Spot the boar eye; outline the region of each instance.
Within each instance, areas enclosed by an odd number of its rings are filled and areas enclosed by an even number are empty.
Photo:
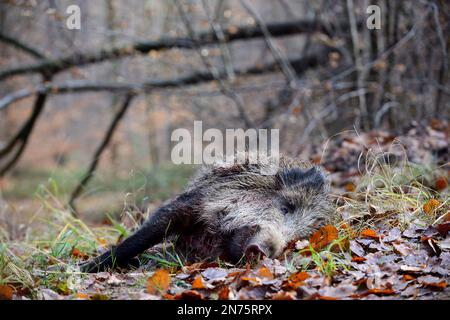
[[[281,206],[281,211],[284,213],[282,214],[287,214],[291,212],[294,212],[295,208],[295,206],[289,203],[287,203]]]

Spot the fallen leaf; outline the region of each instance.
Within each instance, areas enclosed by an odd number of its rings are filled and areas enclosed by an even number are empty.
[[[302,271],[290,275],[288,279],[289,280],[295,282],[300,282],[305,280],[311,277],[310,276],[307,272],[306,272]]]
[[[249,284],[253,286],[258,286],[262,284],[262,281],[259,279],[255,277],[250,277],[244,276],[240,278],[243,283]]]
[[[443,290],[447,287],[447,285],[446,281],[439,278],[432,276],[428,275],[426,276],[420,277],[417,279],[419,283],[420,283],[424,286],[429,287],[434,289]]]
[[[153,275],[147,280],[147,291],[149,294],[166,293],[169,288],[171,281],[170,275],[169,271],[162,269],[155,271]]]
[[[367,295],[371,294],[382,295],[390,295],[395,294],[395,291],[391,289],[370,289],[367,291]]]
[[[310,276],[307,272],[301,271],[303,272],[298,272],[290,275],[287,280],[283,283],[283,289],[288,291],[291,290],[295,290],[300,286],[304,285],[303,281],[311,277]]]
[[[274,277],[274,276],[270,270],[267,267],[263,266],[265,267],[261,267],[258,271],[258,275],[263,278],[269,279],[273,279]]]
[[[445,236],[450,232],[450,222],[446,222],[441,224],[440,224],[436,226],[436,228],[440,235],[444,237]]]
[[[224,268],[210,267],[201,272],[202,276],[211,281],[212,282],[217,282],[224,281],[228,275],[228,274],[227,270],[223,269]]]
[[[196,277],[192,283],[192,289],[198,290],[196,289],[205,289],[205,285],[203,279],[201,275],[200,275]]]
[[[365,252],[363,248],[360,244],[355,241],[351,240],[350,243],[350,250],[355,254],[360,257],[362,257],[365,253]]]
[[[162,296],[162,297],[167,300],[174,300],[175,298],[175,296],[168,293],[167,293]]]
[[[363,262],[367,259],[363,257],[353,256],[352,258],[352,262],[356,262],[358,263]]]
[[[335,240],[338,239],[338,231],[334,226],[330,225],[325,225],[327,226],[322,227],[317,231],[310,237],[309,241],[314,250],[320,250],[324,248],[330,244]]]
[[[13,289],[11,286],[5,285],[0,285],[0,300],[12,300],[13,296]]]
[[[379,237],[376,231],[371,229],[365,229],[361,231],[360,236],[364,238],[367,238],[378,239]]]
[[[393,243],[394,251],[395,252],[403,256],[407,256],[411,252],[411,248],[410,248],[406,245],[401,243],[399,244]]]
[[[433,212],[439,207],[441,203],[436,199],[430,199],[423,205],[423,209],[424,213],[429,214],[435,213]]]
[[[410,275],[406,274],[404,274],[402,279],[404,280],[402,281],[411,281],[416,279],[416,278]]]
[[[274,294],[271,299],[274,300],[295,300],[296,296],[296,292],[292,291],[287,291],[289,292],[283,291],[281,291]]]
[[[422,243],[424,244],[425,248],[431,256],[438,256],[441,254],[441,250],[439,246],[438,241],[430,237],[422,236],[421,239]]]
[[[183,293],[178,294],[173,298],[176,300],[203,300],[204,298],[204,296],[198,292],[194,290],[188,290],[186,291],[181,292]]]
[[[221,288],[219,292],[219,300],[229,300],[230,298],[230,290],[228,286],[225,286]]]
[[[88,294],[79,292],[79,293],[76,294],[76,298],[78,299],[87,300],[89,299],[89,295]]]

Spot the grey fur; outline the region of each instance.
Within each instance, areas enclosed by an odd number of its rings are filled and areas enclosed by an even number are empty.
[[[124,241],[123,247],[131,248],[120,253],[121,246],[109,252],[110,256],[117,255],[119,262],[125,263],[132,255],[157,243],[162,241],[161,228],[167,229],[163,237],[178,236],[176,245],[179,249],[193,252],[195,259],[213,260],[219,257],[235,262],[245,254],[247,249],[252,247],[271,257],[278,257],[290,241],[307,237],[318,228],[330,221],[333,211],[329,195],[329,184],[326,173],[319,167],[307,162],[280,155],[279,164],[273,176],[260,174],[275,164],[270,157],[259,157],[258,164],[251,164],[248,160],[241,164],[229,163],[218,163],[200,168],[189,184],[184,193],[155,212],[133,236]],[[112,266],[107,254],[88,263],[83,269],[87,271],[99,270]],[[140,242],[139,248],[134,248],[134,242]],[[149,233],[154,233],[156,237],[150,237]]]

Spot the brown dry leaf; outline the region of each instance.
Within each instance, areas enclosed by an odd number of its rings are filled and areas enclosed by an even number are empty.
[[[441,250],[439,246],[439,242],[431,237],[421,236],[421,241],[423,244],[428,253],[432,256],[438,256],[441,254]]]
[[[450,222],[445,222],[436,226],[437,231],[444,237],[445,236],[450,232]]]
[[[330,225],[325,225],[327,226],[322,227],[317,231],[310,237],[309,241],[314,250],[320,250],[324,248],[335,240],[338,239],[338,231],[334,226]]]
[[[376,231],[371,229],[365,229],[361,231],[360,236],[364,238],[367,238],[378,239],[379,237]]]
[[[286,291],[281,291],[279,292],[278,292],[272,296],[272,300],[295,300],[296,298],[296,293],[297,292],[293,291],[284,292]]]
[[[13,296],[13,289],[11,286],[5,285],[0,285],[0,300],[12,300]]]
[[[167,300],[174,300],[175,298],[175,296],[168,293],[167,293],[162,296],[162,297]]]
[[[304,285],[303,281],[311,277],[310,276],[307,272],[301,271],[303,272],[298,272],[290,275],[283,285],[284,290],[295,290],[300,286]]]
[[[147,281],[147,292],[150,294],[155,294],[160,293],[162,294],[166,293],[169,288],[171,281],[171,279],[169,271],[162,269],[156,271],[155,272]]]
[[[230,296],[230,290],[228,286],[224,286],[219,292],[219,300],[229,300]]]
[[[204,298],[204,296],[198,292],[194,290],[188,290],[186,291],[181,292],[183,293],[178,294],[173,298],[176,300],[203,300]]]
[[[200,275],[196,277],[192,283],[192,289],[205,289],[205,285],[203,279],[201,275]]]
[[[423,205],[423,209],[424,213],[428,214],[432,214],[440,205],[441,204],[439,200],[435,199],[430,199]]]
[[[273,274],[267,267],[263,266],[258,271],[258,275],[263,278],[271,280],[275,277],[274,276]]]

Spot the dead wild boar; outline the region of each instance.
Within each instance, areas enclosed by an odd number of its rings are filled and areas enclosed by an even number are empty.
[[[193,178],[184,192],[171,201],[163,205],[152,214],[136,232],[117,246],[82,265],[81,270],[85,272],[96,272],[115,267],[127,267],[136,256],[151,247],[173,236],[177,236],[176,247],[182,249],[190,249],[197,257],[207,260],[223,259],[235,263],[242,258],[263,255],[273,258],[280,255],[288,243],[296,239],[308,237],[311,233],[330,220],[333,212],[329,194],[329,183],[325,174],[320,168],[309,163],[284,156],[280,156],[274,175],[263,175],[260,170],[274,165],[269,158],[259,157],[258,163],[254,164],[247,159],[242,163],[218,163],[208,166],[203,166]]]

